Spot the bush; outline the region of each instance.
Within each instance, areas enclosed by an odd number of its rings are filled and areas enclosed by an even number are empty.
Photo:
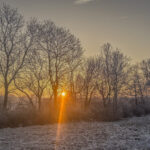
[[[133,115],[139,117],[145,115],[145,111],[144,111],[143,107],[136,105],[138,106],[133,107]]]
[[[126,103],[125,104],[123,103],[121,107],[122,107],[122,112],[123,118],[126,118],[134,116],[133,115],[133,111],[131,105],[132,104]]]
[[[82,103],[75,103],[65,104],[63,109],[64,110],[60,112],[60,106],[56,107],[53,106],[55,105],[50,104],[41,109],[41,111],[32,108],[22,108],[20,109],[18,108],[12,111],[2,112],[1,110],[0,115],[0,128],[7,127],[16,127],[23,126],[36,125],[40,125],[56,123],[66,123],[70,122],[89,121],[114,121],[119,120],[123,118],[135,116],[142,116],[148,114],[150,114],[150,104],[147,100],[145,104],[141,104],[137,105],[133,104],[132,101],[123,101],[125,102],[118,103],[118,109],[114,114],[112,104],[110,104],[106,107],[104,108],[101,102],[94,102],[86,108]],[[62,118],[60,121],[59,116],[61,112],[62,114]]]

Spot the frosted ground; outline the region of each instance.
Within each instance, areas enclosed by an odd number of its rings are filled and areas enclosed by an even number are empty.
[[[51,150],[55,149],[60,150],[114,150],[150,150],[150,116],[145,116],[147,117],[143,117],[127,119],[118,122],[98,123],[96,122],[92,123],[82,122],[78,123],[62,124],[60,127],[60,133],[56,141],[57,126],[55,123],[54,125],[38,126],[25,127],[15,128],[11,129],[11,128],[0,129],[0,150]]]

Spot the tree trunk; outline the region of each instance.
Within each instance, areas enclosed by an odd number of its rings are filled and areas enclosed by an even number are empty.
[[[5,85],[5,89],[4,98],[3,109],[6,110],[7,109],[8,97],[8,87],[9,86]]]
[[[137,91],[136,85],[134,85],[134,93],[135,101],[135,105],[139,105],[138,104]]]
[[[135,104],[138,105],[138,103],[137,94],[135,92]]]
[[[54,94],[54,104],[57,105],[57,98],[58,94],[57,93],[57,89],[55,89],[53,90]]]
[[[106,100],[103,96],[102,102],[103,100],[103,107],[106,108]]]
[[[86,96],[84,104],[85,108],[87,107],[87,100],[88,102],[87,96]]]
[[[40,111],[41,109],[41,97],[38,97],[38,105]]]
[[[29,102],[34,109],[34,105],[32,99],[33,98],[28,97],[29,101]]]
[[[117,105],[118,100],[118,94],[116,89],[114,93],[113,104],[113,114],[115,120],[118,104]]]

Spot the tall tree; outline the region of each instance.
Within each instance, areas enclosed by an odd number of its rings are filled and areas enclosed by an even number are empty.
[[[122,53],[117,49],[113,49],[112,45],[108,43],[106,44],[104,44],[102,48],[102,53],[99,57],[98,62],[98,69],[97,71],[99,75],[97,83],[97,87],[100,94],[103,100],[104,108],[106,105],[108,100],[109,102],[111,98],[113,102],[113,106],[114,110],[117,110],[117,105],[118,97],[124,88],[127,82],[128,73],[129,69],[128,70],[129,63],[129,59]]]
[[[113,100],[114,111],[118,110],[117,109],[117,107],[118,97],[126,85],[127,82],[129,69],[128,70],[129,63],[129,59],[122,53],[117,49],[112,53],[112,61],[111,66],[112,70],[111,74],[112,82]]]
[[[141,63],[141,68],[143,72],[143,74],[145,78],[147,81],[147,82],[150,81],[150,59],[146,59],[148,60],[143,60]]]
[[[95,62],[96,62],[94,57],[90,57],[92,58],[88,58],[85,64],[83,76],[83,90],[85,102],[85,106],[87,106],[91,103],[92,97],[96,88],[96,82],[97,78],[96,67]]]
[[[133,92],[134,95],[135,103],[137,106],[139,97],[142,103],[144,103],[144,99],[145,87],[145,82],[144,77],[143,75],[140,67],[139,64],[138,64],[131,66],[130,72],[131,70],[130,81],[130,85],[129,83],[130,87],[129,85],[130,89],[132,95]]]
[[[67,78],[67,83],[69,83],[68,86],[71,98],[70,96],[70,98],[75,101],[76,101],[76,93],[77,95],[76,82],[77,78],[76,77],[78,73],[81,69],[81,66],[83,62],[82,59],[83,59],[82,56],[83,52],[81,48],[80,47],[75,50],[73,51],[70,51],[70,57],[67,58],[68,70],[69,72],[67,77],[68,79]],[[79,44],[78,46],[80,46]]]
[[[98,57],[96,65],[98,76],[96,86],[97,84],[97,89],[99,93],[101,96],[104,108],[105,107],[106,107],[108,103],[110,103],[112,96],[112,91],[111,78],[112,66],[111,68],[112,58],[112,47],[110,43],[107,43],[102,46],[102,50],[100,55]]]
[[[47,56],[48,65],[49,77],[53,92],[54,96],[54,100],[55,104],[57,103],[58,91],[62,85],[66,75],[70,72],[68,63],[72,64],[76,60],[76,56],[81,57],[82,55],[82,49],[80,43],[80,41],[73,35],[69,32],[70,31],[60,27],[57,27],[53,22],[47,21],[41,26],[40,30],[39,35],[40,38],[38,43],[40,46],[45,52]],[[71,71],[73,71],[74,68],[76,68],[76,66],[73,67]],[[76,54],[77,51],[77,55],[72,55],[73,53]],[[80,53],[81,55],[78,54]]]
[[[41,102],[44,91],[46,89],[49,79],[48,81],[47,69],[45,61],[40,53],[40,51],[36,49],[33,51],[32,49],[32,53],[29,54],[26,60],[26,65],[22,72],[18,76],[16,81],[15,79],[15,84],[16,88],[24,94],[26,95],[30,102],[33,107],[33,103],[34,103],[31,96],[30,97],[30,93],[36,97],[38,101],[38,105],[39,111],[41,108]]]
[[[18,13],[17,9],[14,9],[9,6],[10,5],[3,4],[1,8],[0,9],[0,71],[2,75],[4,88],[4,99],[3,108],[6,109],[8,100],[9,88],[12,82],[18,73],[22,68],[24,64],[24,63],[27,53],[31,47],[32,39],[29,32],[27,32],[23,33],[24,22],[23,17],[23,16]]]

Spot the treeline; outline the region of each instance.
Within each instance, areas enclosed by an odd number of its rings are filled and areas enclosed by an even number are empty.
[[[58,102],[60,93],[65,90],[69,96],[70,101],[78,102],[83,101],[86,109],[89,106],[94,98],[102,102],[104,109],[111,105],[113,109],[113,113],[117,112],[118,108],[118,102],[120,98],[128,98],[134,101],[135,105],[144,104],[147,99],[149,94],[148,89],[150,85],[150,59],[140,62],[136,64],[132,64],[130,59],[121,52],[118,48],[113,48],[108,42],[101,47],[99,54],[89,58],[84,57],[84,51],[78,38],[71,34],[69,30],[56,26],[51,20],[39,21],[34,18],[27,22],[24,19],[17,9],[13,9],[9,5],[3,4],[0,9],[0,83],[1,87],[0,89],[3,94],[2,106],[0,107],[4,110],[8,110],[9,95],[11,94],[19,96],[25,96],[28,100],[29,106],[40,109],[45,97],[57,104]]]

